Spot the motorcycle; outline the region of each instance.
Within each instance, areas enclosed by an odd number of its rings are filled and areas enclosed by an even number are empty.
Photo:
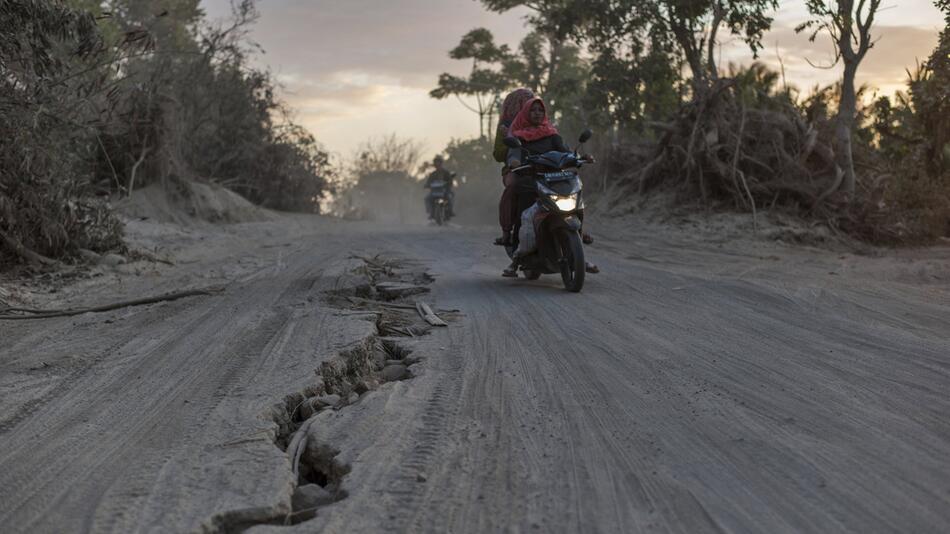
[[[446,182],[441,180],[435,180],[429,185],[432,202],[432,218],[437,225],[441,226],[448,222],[452,215],[450,208],[450,197],[451,193]],[[456,173],[452,173],[453,178]]]
[[[594,162],[590,159],[578,156],[576,149],[573,153],[553,151],[537,155],[530,155],[525,158],[524,164],[511,171],[517,173],[532,173],[535,179],[539,205],[538,214],[534,219],[537,247],[535,252],[517,258],[521,269],[528,280],[536,280],[543,274],[553,274],[560,273],[565,289],[571,292],[581,292],[585,279],[585,261],[581,232],[584,207],[582,192],[583,185],[577,171],[584,165]],[[510,148],[520,148],[523,144],[516,138],[505,138],[505,144]],[[518,242],[504,247],[510,259],[514,260]],[[585,130],[578,140],[582,146],[592,135],[591,130]]]

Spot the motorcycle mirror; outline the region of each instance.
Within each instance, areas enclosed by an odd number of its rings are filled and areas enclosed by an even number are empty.
[[[522,145],[519,139],[515,137],[505,137],[503,141],[506,146],[510,148],[521,148]]]
[[[591,129],[585,129],[580,136],[579,141],[581,144],[585,143],[592,137],[593,133]]]

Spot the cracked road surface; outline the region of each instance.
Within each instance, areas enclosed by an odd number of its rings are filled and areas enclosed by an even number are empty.
[[[755,250],[604,229],[605,238],[587,250],[603,269],[576,295],[564,292],[555,276],[532,282],[499,278],[502,255],[487,243],[492,230],[411,227],[382,230],[365,225],[323,223],[318,232],[304,233],[283,248],[268,248],[281,236],[261,235],[234,251],[247,265],[228,274],[234,281],[223,295],[71,318],[0,324],[0,524],[5,532],[684,532],[946,532],[950,527],[950,296],[945,249],[936,261],[903,263],[762,245]],[[373,322],[328,308],[318,296],[336,285],[353,252],[418,259],[436,279],[429,299],[440,308],[461,310],[449,327],[405,342],[423,360],[414,379],[388,384],[342,410],[322,412],[310,435],[340,451],[337,460],[352,467],[341,484],[349,496],[320,510],[315,520],[288,527],[265,524],[287,506],[294,484],[286,455],[273,445],[268,409],[305,385],[324,358],[373,333]],[[170,274],[143,287],[165,289],[179,282]],[[188,267],[193,274],[217,266],[210,260]]]

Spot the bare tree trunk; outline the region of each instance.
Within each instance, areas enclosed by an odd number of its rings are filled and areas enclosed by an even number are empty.
[[[691,84],[693,88],[693,96],[694,100],[698,100],[706,91],[707,87],[706,74],[698,54],[687,54],[687,59],[692,75]]]
[[[868,51],[874,44],[870,34],[876,14],[882,0],[859,0],[856,7],[854,0],[839,0],[834,11],[830,6],[824,11],[815,11],[813,6],[810,8],[814,14],[829,17],[828,30],[836,40],[837,55],[836,60],[842,60],[844,69],[835,134],[837,147],[836,154],[836,163],[842,174],[840,190],[844,191],[850,203],[854,196],[856,188],[856,177],[853,158],[853,136],[857,103],[856,99],[855,80],[858,67]]]
[[[695,37],[690,29],[682,24],[677,24],[674,18],[673,31],[676,41],[683,53],[692,75],[691,84],[693,91],[693,96],[694,100],[698,100],[702,94],[705,94],[707,86],[707,70],[703,64],[702,51],[696,45]]]
[[[672,4],[667,4],[667,21],[676,43],[682,52],[692,76],[690,81],[693,92],[693,100],[697,101],[705,94],[708,86],[708,70],[704,64],[703,42],[697,40],[697,33],[690,23],[687,15],[681,15],[677,7]]]
[[[147,145],[147,136],[146,139],[146,145],[143,147],[140,155],[136,162],[134,163],[130,172],[129,183],[128,182],[127,193],[128,197],[132,196],[136,174],[139,167],[143,162],[148,154],[149,148]]]
[[[841,188],[849,198],[852,198],[855,192],[856,179],[853,159],[852,136],[856,111],[856,101],[855,80],[857,65],[854,61],[844,57],[845,65],[841,91],[841,95],[836,123],[837,163],[844,173]]]
[[[711,80],[718,80],[718,68],[715,56],[717,40],[717,36],[719,28],[725,15],[725,10],[721,3],[717,1],[713,7],[713,17],[709,33],[707,48],[707,69]]]

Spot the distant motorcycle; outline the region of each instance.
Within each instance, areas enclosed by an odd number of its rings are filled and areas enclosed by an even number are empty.
[[[581,292],[585,279],[585,262],[581,231],[584,206],[582,195],[583,185],[577,171],[584,165],[593,161],[569,152],[551,151],[543,154],[527,156],[523,165],[511,171],[521,174],[530,173],[535,177],[538,196],[538,213],[534,220],[537,248],[535,252],[518,258],[522,271],[529,280],[536,280],[543,274],[560,273],[565,287],[570,292]],[[504,143],[510,148],[521,148],[520,139],[508,137]],[[514,259],[518,248],[517,243],[505,247],[509,258]],[[579,138],[581,144],[585,143],[593,134],[587,129]]]
[[[448,222],[452,215],[450,207],[451,199],[451,192],[446,182],[442,180],[433,180],[429,185],[432,202],[432,217],[436,224],[441,226]],[[453,178],[456,173],[452,173]]]

